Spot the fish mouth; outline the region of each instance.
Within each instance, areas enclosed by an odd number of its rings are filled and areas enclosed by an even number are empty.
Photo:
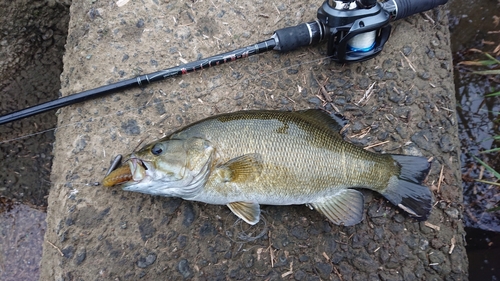
[[[147,161],[142,160],[132,155],[132,156],[123,163],[114,163],[105,177],[102,184],[106,187],[110,187],[121,184],[124,184],[124,186],[141,182],[148,178],[151,178],[154,173],[154,167],[152,163]]]
[[[139,159],[139,158],[132,157],[127,161],[129,166],[131,176],[133,177],[129,183],[132,181],[135,182],[140,182],[147,178],[152,176],[154,172],[153,173],[154,168],[152,163]]]

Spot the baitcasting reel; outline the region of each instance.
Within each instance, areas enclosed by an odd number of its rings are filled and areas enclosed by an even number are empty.
[[[382,5],[375,0],[360,0],[354,1],[345,0],[341,1],[333,1],[330,5],[329,1],[325,1],[318,11],[317,16],[319,21],[324,27],[326,39],[328,40],[327,47],[327,55],[337,62],[354,62],[367,60],[375,56],[381,52],[390,35],[391,29],[389,23],[391,19],[389,12],[384,9]]]
[[[381,52],[390,35],[391,29],[389,24],[391,21],[407,17],[411,15],[429,10],[440,5],[445,4],[448,0],[387,0],[380,2],[376,0],[326,0],[318,10],[317,15],[318,20],[291,27],[276,30],[272,37],[275,42],[274,50],[285,51],[290,51],[300,47],[317,43],[327,39],[327,54],[335,61],[340,63],[364,61],[373,57]]]

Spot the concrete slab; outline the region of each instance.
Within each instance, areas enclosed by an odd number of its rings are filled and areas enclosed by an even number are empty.
[[[136,280],[179,279],[214,280],[234,279],[361,280],[467,280],[467,266],[461,218],[462,198],[459,169],[459,147],[454,109],[455,103],[447,17],[441,9],[394,22],[391,38],[382,55],[369,61],[347,65],[331,64],[325,57],[325,45],[304,48],[288,54],[267,53],[237,62],[65,108],[59,111],[46,232],[40,280]],[[149,142],[185,125],[214,114],[245,109],[273,109],[294,110],[318,107],[333,111],[337,108],[348,118],[347,139],[359,145],[383,144],[370,148],[375,151],[390,153],[419,153],[432,158],[432,169],[427,181],[435,196],[435,205],[428,222],[416,222],[377,194],[365,192],[365,220],[358,225],[350,227],[331,225],[325,218],[303,206],[263,206],[265,223],[250,227],[237,221],[226,207],[125,192],[96,185],[102,179],[111,160],[115,155],[128,153],[142,141]],[[315,19],[320,1],[288,1],[280,3],[261,1],[92,1],[74,0],[71,7],[71,18],[61,81],[63,95],[81,91],[252,44],[269,38],[274,30]],[[363,99],[364,94],[371,88],[373,94]],[[319,85],[324,85],[326,96],[321,93]]]

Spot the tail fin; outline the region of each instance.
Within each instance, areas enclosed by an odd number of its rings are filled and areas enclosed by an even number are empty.
[[[400,167],[400,174],[397,178],[391,179],[388,186],[382,195],[391,202],[407,212],[412,216],[419,220],[426,220],[430,213],[432,206],[432,196],[428,187],[421,185],[428,173],[430,168],[430,165],[425,157],[421,157],[401,155],[391,155],[394,160]]]

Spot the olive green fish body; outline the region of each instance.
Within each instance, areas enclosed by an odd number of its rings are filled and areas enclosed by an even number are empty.
[[[380,193],[415,217],[426,218],[430,209],[431,199],[430,191],[420,184],[428,169],[426,158],[372,153],[343,140],[338,131],[341,126],[327,114],[316,109],[297,112],[262,111],[243,111],[211,117],[192,124],[150,145],[131,155],[130,170],[138,176],[124,185],[123,189],[158,195],[173,196],[213,204],[225,204],[238,216],[251,224],[257,223],[260,215],[260,204],[275,205],[307,204],[326,216],[335,223],[349,225],[357,223],[362,219],[363,195],[353,188],[366,188]],[[170,149],[176,153],[166,153]]]
[[[218,173],[212,173],[207,182],[203,193],[193,199],[214,204],[224,204],[235,201],[253,200],[262,204],[283,205],[309,203],[311,199],[342,189],[353,187],[369,188],[381,192],[387,185],[390,177],[399,174],[399,169],[389,155],[371,153],[342,140],[339,133],[326,126],[306,120],[301,116],[302,112],[244,111],[208,119],[173,134],[167,139],[186,139],[194,137],[206,139],[213,144],[218,155],[216,167],[243,155],[259,155],[261,168],[241,176],[251,178],[224,182]],[[205,195],[212,195],[209,201]]]

